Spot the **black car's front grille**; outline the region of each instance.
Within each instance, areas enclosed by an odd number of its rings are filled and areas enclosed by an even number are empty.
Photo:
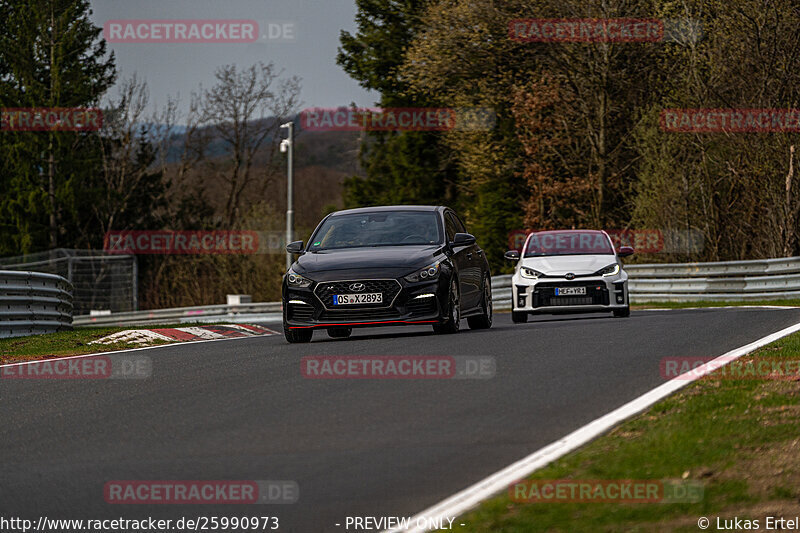
[[[320,320],[326,322],[349,321],[362,321],[382,320],[400,318],[400,314],[395,308],[383,309],[367,309],[361,308],[359,309],[352,309],[328,311],[328,310],[322,312]]]
[[[370,304],[360,304],[353,306],[362,309],[371,309],[385,307],[389,307],[394,299],[401,290],[400,284],[395,280],[391,279],[384,279],[380,280],[356,280],[329,282],[322,282],[318,284],[314,290],[317,297],[321,300],[325,307],[329,309],[333,307],[333,296],[338,294],[383,293],[382,303]],[[354,284],[363,284],[363,289],[357,290],[350,287]]]
[[[604,283],[593,282],[550,282],[537,284],[533,293],[533,307],[561,306],[580,305],[609,305],[609,293]],[[586,287],[586,295],[556,296],[555,289],[563,287]]]
[[[412,315],[428,315],[436,311],[436,299],[433,297],[426,297],[428,298],[416,299],[411,299],[406,306],[408,312]]]

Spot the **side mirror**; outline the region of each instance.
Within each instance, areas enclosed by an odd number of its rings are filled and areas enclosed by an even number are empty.
[[[617,255],[620,257],[626,257],[634,254],[634,250],[632,247],[628,246],[623,246],[618,250]]]
[[[456,233],[451,244],[454,246],[468,246],[476,243],[476,238],[472,235],[468,233]]]
[[[519,260],[520,258],[520,252],[517,250],[508,250],[504,255],[505,259],[512,260]]]
[[[303,252],[303,241],[295,241],[290,243],[286,245],[286,250],[288,253],[299,254]]]

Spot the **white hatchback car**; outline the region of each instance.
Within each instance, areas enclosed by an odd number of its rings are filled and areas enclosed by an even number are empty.
[[[534,232],[528,235],[521,253],[515,250],[506,252],[505,258],[518,261],[512,280],[512,320],[516,323],[526,322],[530,313],[578,313],[612,311],[615,317],[628,317],[630,313],[627,277],[620,259],[635,253],[631,247],[623,246],[616,252],[608,233],[596,230],[558,230]]]

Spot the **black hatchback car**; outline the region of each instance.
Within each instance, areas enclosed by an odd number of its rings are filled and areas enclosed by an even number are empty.
[[[287,251],[301,255],[284,276],[282,289],[284,334],[288,342],[310,342],[315,328],[325,328],[329,336],[335,338],[349,337],[354,327],[364,327],[430,324],[437,333],[454,333],[459,330],[461,318],[466,318],[471,329],[491,328],[492,317],[491,278],[485,254],[454,211],[444,206],[385,206],[345,210],[330,214],[321,221],[307,244],[297,241],[287,245]]]

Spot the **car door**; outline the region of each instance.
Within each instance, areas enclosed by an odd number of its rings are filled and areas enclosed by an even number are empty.
[[[466,293],[464,309],[471,309],[480,305],[482,276],[483,252],[477,242],[465,248],[468,273],[465,277]],[[456,232],[468,233],[466,227],[458,216],[453,212],[451,212],[456,228]]]
[[[453,248],[453,259],[458,272],[459,290],[462,311],[466,311],[474,307],[474,289],[473,284],[470,280],[472,275],[471,270],[473,254],[472,250],[472,246],[459,246]],[[460,225],[457,219],[452,212],[448,211],[445,214],[445,229],[448,241],[452,243],[455,233],[460,232]]]
[[[451,247],[451,256],[456,272],[459,284],[459,293],[461,300],[461,305],[462,309],[466,309],[463,298],[466,290],[464,279],[464,275],[468,268],[468,264],[466,257],[465,247]],[[447,243],[452,243],[456,232],[456,226],[453,218],[446,210],[443,215],[446,240]]]

